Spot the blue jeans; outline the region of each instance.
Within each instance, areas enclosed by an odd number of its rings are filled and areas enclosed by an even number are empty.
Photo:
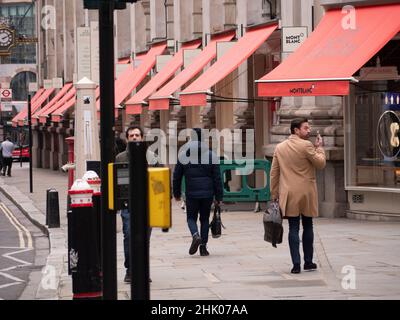
[[[299,237],[300,221],[300,216],[296,217],[288,217],[289,227],[289,233],[288,237],[291,257],[293,264],[301,264],[300,252],[299,251],[300,241]],[[303,215],[301,215],[302,224],[303,228],[302,241],[303,248],[304,258],[305,263],[311,263],[313,259],[313,243],[314,239],[313,228],[313,224],[312,217],[306,217]]]
[[[124,250],[124,255],[125,259],[124,262],[124,266],[129,272],[130,270],[130,255],[129,257],[130,249],[129,251],[130,245],[130,214],[128,209],[122,209],[121,211],[121,215],[123,228],[123,232],[124,240],[123,238]],[[152,228],[149,228],[149,234],[148,232],[149,241],[151,240],[150,239]]]
[[[200,212],[200,219],[201,231],[200,233],[202,241],[202,244],[207,244],[208,240],[209,228],[209,222],[211,206],[213,202],[213,198],[205,198],[201,199],[191,198],[186,198],[187,219],[187,223],[192,236],[198,232],[197,220]]]
[[[129,257],[130,235],[130,215],[128,209],[123,209],[121,210],[121,214],[123,229],[123,234],[124,254],[125,259],[124,264],[125,268],[129,270],[130,261]]]

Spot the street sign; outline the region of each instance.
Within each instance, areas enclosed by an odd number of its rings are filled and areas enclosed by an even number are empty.
[[[12,102],[3,102],[0,104],[1,108],[1,111],[4,112],[12,112]]]
[[[28,88],[29,92],[37,92],[38,90],[38,83],[36,82],[31,82],[30,84],[29,82]]]
[[[53,87],[53,83],[52,79],[44,79],[43,82],[43,88],[46,89],[51,89]]]
[[[0,89],[0,99],[3,100],[11,100],[12,98],[12,89]]]
[[[52,81],[52,87],[56,89],[61,89],[63,86],[63,79],[61,78],[53,78]]]

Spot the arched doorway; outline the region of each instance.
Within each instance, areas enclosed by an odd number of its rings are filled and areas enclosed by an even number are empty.
[[[32,82],[36,82],[36,74],[32,72],[28,71],[24,71],[16,74],[11,81],[10,86],[13,92],[13,100],[16,101],[26,101],[28,97],[29,89],[29,83]]]

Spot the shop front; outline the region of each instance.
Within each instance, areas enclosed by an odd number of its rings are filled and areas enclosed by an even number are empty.
[[[400,40],[393,40],[387,45],[393,49],[388,53],[383,50],[375,58],[380,61],[380,56],[385,57],[382,62],[383,66],[367,67],[361,69],[360,74],[372,80],[364,80],[353,86],[351,94],[346,100],[345,109],[345,152],[345,173],[346,189],[348,193],[349,207],[347,213],[348,217],[378,220],[400,220],[400,145],[399,141],[400,113],[400,86],[398,73],[400,48]]]
[[[400,22],[398,18],[400,11],[400,2],[371,6],[355,7],[356,24],[354,29],[342,23],[346,13],[337,7],[327,10],[324,17],[311,35],[298,50],[293,53],[280,65],[257,82],[259,95],[266,97],[290,97],[335,96],[342,97],[344,138],[344,187],[347,193],[348,204],[343,215],[353,218],[380,220],[400,220],[400,80],[398,69],[400,65]],[[323,181],[326,191],[333,182],[328,179]],[[335,147],[326,146],[328,156]]]

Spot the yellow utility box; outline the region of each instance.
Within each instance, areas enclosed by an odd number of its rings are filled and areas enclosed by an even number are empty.
[[[149,223],[150,227],[156,227],[161,228],[165,230],[171,228],[172,221],[171,220],[171,201],[170,178],[170,168],[148,168],[148,200],[149,204],[148,208],[149,216]]]

